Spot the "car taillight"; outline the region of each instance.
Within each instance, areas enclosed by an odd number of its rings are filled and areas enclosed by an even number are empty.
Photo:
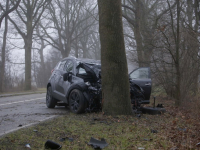
[[[54,69],[52,69],[51,71],[51,75],[53,73]]]

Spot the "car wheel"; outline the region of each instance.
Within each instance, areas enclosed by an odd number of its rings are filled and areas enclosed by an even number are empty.
[[[82,92],[80,90],[76,89],[72,90],[69,96],[69,104],[70,110],[74,113],[78,113],[76,114],[84,112],[85,108],[86,108],[85,105],[86,107],[85,103],[86,105],[85,99]]]
[[[166,112],[166,109],[165,108],[155,107],[141,107],[142,113],[147,114],[155,115],[158,114],[162,114]]]
[[[49,108],[54,108],[56,104],[56,100],[55,99],[52,95],[52,89],[50,85],[47,90],[46,99],[46,106]]]

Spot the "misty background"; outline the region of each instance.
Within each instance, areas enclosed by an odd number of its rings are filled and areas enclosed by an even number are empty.
[[[34,0],[30,1],[26,0],[22,0],[17,9],[11,13],[3,21],[0,30],[0,53],[1,57],[0,62],[0,92],[19,91],[46,87],[47,82],[52,70],[61,59],[70,56],[81,58],[101,59],[101,49],[99,35],[98,8],[96,0]],[[153,89],[156,91],[164,91],[168,96],[177,98],[176,92],[180,90],[180,95],[182,99],[187,99],[187,97],[198,93],[199,87],[199,20],[200,14],[198,0],[185,0],[179,2],[172,0],[122,0],[124,36],[129,72],[138,67],[150,67],[153,83]],[[5,0],[0,3],[0,11],[1,15],[7,10],[17,3],[13,0]]]

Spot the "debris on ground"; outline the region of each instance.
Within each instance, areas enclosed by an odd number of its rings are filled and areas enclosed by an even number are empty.
[[[151,129],[151,133],[158,133],[158,131],[153,129]]]
[[[62,146],[59,144],[50,140],[47,140],[45,144],[45,149],[52,149],[57,150],[61,149]]]
[[[60,138],[60,141],[63,142],[67,139],[71,142],[75,141],[74,140],[73,138],[65,137],[64,138]]]
[[[196,147],[200,147],[200,142],[196,144]]]
[[[153,139],[144,138],[144,141],[153,141]]]
[[[25,147],[29,149],[31,149],[31,148],[30,144],[26,144]]]
[[[92,137],[91,138],[88,144],[89,145],[91,146],[95,149],[102,149],[106,147],[107,145],[108,147],[108,144],[103,137],[101,140],[101,141],[96,139]]]
[[[157,107],[160,108],[164,108],[163,105],[164,104],[157,104],[156,108]]]
[[[73,142],[74,139],[73,138],[69,138],[67,139],[71,142]]]
[[[138,147],[138,150],[145,150],[145,148],[143,147]]]

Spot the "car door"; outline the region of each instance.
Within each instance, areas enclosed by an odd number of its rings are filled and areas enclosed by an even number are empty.
[[[150,68],[146,67],[141,67],[143,68],[138,68],[132,71],[129,75],[129,76],[131,80],[131,82],[133,82],[141,87],[144,91],[145,100],[149,100],[150,99],[151,91],[151,81]]]
[[[53,93],[55,93],[55,86],[57,78],[58,77],[57,74],[58,67],[60,66],[60,62],[58,62],[58,63],[54,69],[53,69],[51,73],[52,73],[50,77],[49,82],[51,82],[51,86],[52,86]]]
[[[74,64],[72,60],[67,60],[65,64],[64,63],[64,67],[62,71],[61,72],[61,76],[59,81],[58,84],[59,93],[62,95],[62,100],[66,102],[67,102],[66,97],[65,97],[68,90],[71,84],[69,81],[64,81],[63,79],[63,75],[66,73],[71,72],[73,73],[74,68]]]
[[[63,70],[66,63],[66,60],[64,60],[60,62],[60,64],[56,70],[55,79],[55,91],[56,95],[55,93],[57,99],[60,100],[62,100],[63,102],[64,97],[63,93],[65,92],[62,91],[62,87],[59,85],[61,84],[63,80],[63,75],[62,77],[63,73]]]

